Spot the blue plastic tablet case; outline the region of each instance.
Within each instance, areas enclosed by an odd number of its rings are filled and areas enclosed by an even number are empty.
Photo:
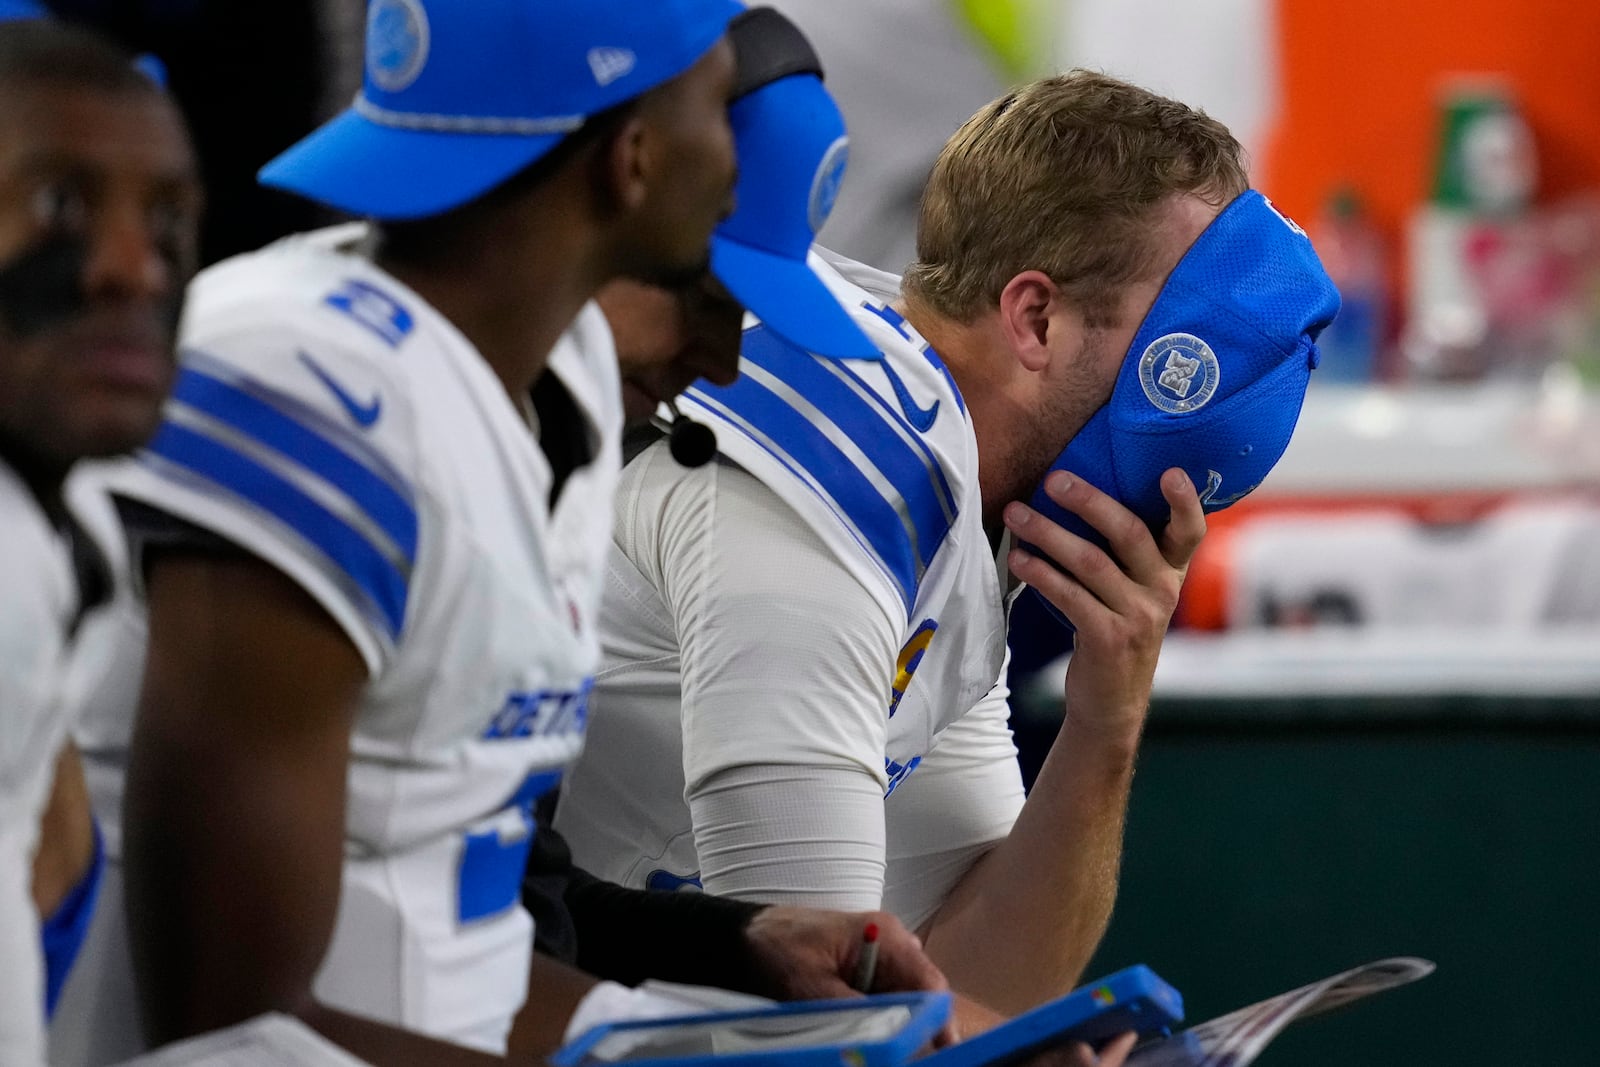
[[[1031,1010],[973,1038],[937,1052],[919,1061],[917,1067],[1003,1067],[1042,1049],[1068,1041],[1083,1041],[1095,1046],[1122,1033],[1135,1030],[1142,1038],[1164,1034],[1184,1018],[1181,994],[1141,963],[1124,969]]]
[[[901,1067],[930,1042],[949,1016],[951,999],[946,991],[877,995],[848,999],[786,1003],[769,1008],[625,1022],[596,1026],[548,1057],[552,1067],[593,1067],[609,1061],[634,1067]],[[791,1048],[687,1056],[623,1059],[608,1061],[591,1059],[588,1052],[608,1036],[629,1030],[658,1029],[667,1024],[694,1025],[718,1021],[729,1022],[781,1016],[796,1017],[827,1012],[872,1010],[899,1005],[907,1008],[911,1016],[890,1038],[874,1041],[837,1042]]]

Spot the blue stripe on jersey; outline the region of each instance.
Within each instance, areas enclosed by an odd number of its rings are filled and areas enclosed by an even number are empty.
[[[747,437],[769,455],[823,502],[841,521],[854,540],[869,554],[873,553],[871,546],[863,539],[863,535],[852,525],[852,521],[829,496],[815,485],[793,459],[770,446],[764,437],[746,433]],[[717,397],[701,393],[696,387],[683,393],[682,400],[700,404],[708,414],[728,421],[743,432],[743,428],[732,420],[736,417],[724,412]],[[907,586],[895,581],[909,616],[913,602],[916,586]]]
[[[857,531],[896,586],[909,614],[922,573],[948,532],[955,513],[953,501],[943,501],[927,463],[891,430],[886,433],[885,415],[809,355],[760,326],[745,332],[743,356],[792,388],[863,448],[890,484],[897,500],[889,499],[828,436],[790,402],[748,374],[729,387],[697,389],[710,402],[707,409],[738,427],[740,419],[760,435],[751,438],[824,495],[827,503]],[[896,505],[902,503],[916,533],[916,551]]]
[[[415,561],[418,527],[415,507],[385,479],[320,433],[265,400],[230,383],[187,366],[181,370],[173,392],[174,398],[227,424],[234,429],[286,456],[340,490],[392,540],[410,563]]]
[[[750,378],[743,376],[732,386],[703,390],[708,412],[728,420],[719,408],[725,403],[774,443],[757,436],[750,438],[822,496],[825,503],[866,539],[863,548],[877,559],[895,585],[909,615],[915,600],[919,577],[905,529],[894,509],[854,464],[798,412]]]
[[[792,387],[859,445],[904,501],[916,532],[917,549],[922,569],[929,565],[953,522],[956,504],[946,490],[942,497],[932,474],[940,467],[930,451],[920,455],[894,431],[885,432],[886,413],[849,386],[814,357],[759,325],[745,332],[741,355]],[[815,469],[812,474],[828,484]],[[782,437],[773,437],[781,445],[785,443]]]
[[[913,441],[925,460],[927,469],[932,471],[937,481],[938,490],[952,515],[960,511],[957,499],[950,487],[941,463],[925,442],[922,434],[916,432],[900,413],[843,360],[830,360],[829,367],[832,371],[846,375],[858,384],[862,390],[872,397],[887,418],[899,424]],[[892,373],[886,360],[882,365],[884,372]]]
[[[365,595],[392,639],[397,637],[404,621],[409,578],[371,541],[296,486],[253,459],[206,435],[169,421],[164,423],[148,447],[151,453],[238,496],[288,526],[319,551]]]

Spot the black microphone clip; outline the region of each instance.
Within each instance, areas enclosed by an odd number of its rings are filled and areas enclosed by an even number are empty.
[[[663,402],[672,415],[672,421],[668,423],[658,417],[652,417],[651,422],[668,437],[670,453],[676,462],[687,468],[697,468],[711,461],[717,450],[716,434],[710,427],[692,420],[683,415],[677,406],[675,400],[670,399]]]

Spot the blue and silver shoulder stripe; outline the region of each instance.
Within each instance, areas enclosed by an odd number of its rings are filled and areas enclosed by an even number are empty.
[[[836,373],[832,361],[819,359],[759,326],[745,332],[740,380],[728,387],[698,387],[686,397],[763,448],[818,496],[893,581],[909,614],[922,576],[954,523],[958,508],[935,456],[857,375]]]
[[[181,371],[162,426],[142,458],[170,476],[181,472],[186,483],[233,496],[289,530],[317,552],[339,586],[359,594],[357,599],[393,641],[402,629],[411,572],[416,560],[418,531],[417,510],[407,483],[369,445],[301,403],[236,374],[209,360],[191,358]]]

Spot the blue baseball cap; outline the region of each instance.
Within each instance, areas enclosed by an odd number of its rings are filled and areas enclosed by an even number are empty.
[[[264,166],[260,182],[296,193],[350,213],[382,219],[420,218],[439,214],[477,198],[538,160],[591,116],[631,99],[686,72],[723,37],[730,19],[744,8],[735,0],[371,0],[367,18],[364,86],[353,106]]]
[[[49,10],[42,5],[31,0],[0,0],[0,22],[45,18],[51,17]]]
[[[876,358],[880,353],[806,262],[815,234],[831,212],[848,159],[848,140],[839,111],[819,78],[808,73],[784,77],[734,102],[729,111],[740,165],[735,212],[718,227],[711,240],[711,268],[718,278],[745,307],[779,335],[809,352],[836,358]]]
[[[1170,275],[1130,346],[1109,402],[1096,412],[1051,466],[1092,483],[1156,528],[1167,522],[1171,511],[1158,486],[1161,473],[1173,467],[1183,468],[1198,489],[1206,512],[1221,510],[1254,490],[1281,457],[1296,425],[1312,371],[1320,361],[1315,339],[1338,311],[1340,297],[1303,230],[1276,210],[1259,192],[1247,191],[1226,207],[1196,241]],[[1041,484],[1030,501],[1032,507],[1071,531],[1104,546],[1104,537],[1048,497]]]
[[[837,358],[876,358],[881,354],[806,262],[815,235],[832,211],[848,161],[848,137],[840,111],[823,84],[814,54],[798,29],[772,9],[759,8],[738,19],[731,32],[740,56],[741,84],[755,83],[729,107],[739,166],[735,212],[718,227],[711,240],[711,270],[736,299],[779,336],[812,353]],[[776,77],[762,83],[763,68]]]

